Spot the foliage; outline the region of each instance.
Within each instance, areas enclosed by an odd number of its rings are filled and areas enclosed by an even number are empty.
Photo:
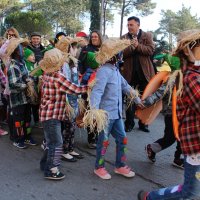
[[[90,0],[90,20],[91,22],[90,27],[90,31],[95,30],[100,30],[100,0]]]
[[[182,6],[182,10],[181,10],[177,12],[173,12],[170,10],[165,10],[167,11],[162,10],[161,12],[162,17],[159,23],[160,24],[160,28],[159,29],[161,34],[166,37],[168,38],[171,48],[173,48],[173,44],[174,44],[176,40],[176,36],[182,31],[191,29],[200,28],[200,22],[196,15],[194,16],[192,16],[191,12],[191,8],[186,8],[183,4]]]
[[[33,11],[35,12],[30,11],[28,12],[15,12],[7,16],[5,20],[5,27],[7,28],[11,26],[13,26],[22,34],[29,34],[36,31],[41,33],[45,35],[45,34],[49,33],[52,29],[50,24],[46,21],[43,15],[39,12]]]

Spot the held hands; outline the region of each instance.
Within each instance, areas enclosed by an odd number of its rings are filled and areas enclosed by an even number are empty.
[[[133,45],[136,49],[138,45],[138,40],[135,36],[131,41],[131,45]]]

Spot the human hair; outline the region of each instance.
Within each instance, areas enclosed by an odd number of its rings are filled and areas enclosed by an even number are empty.
[[[8,39],[8,32],[10,31],[14,32],[16,38],[20,38],[19,33],[16,28],[12,27],[11,27],[7,29],[4,35],[4,37]]]
[[[90,43],[92,46],[92,42],[91,37],[92,33],[96,33],[98,36],[100,41],[100,45],[98,46],[101,46],[103,41],[101,33],[97,30],[92,30],[94,31],[91,31],[89,39],[89,45]]]
[[[137,22],[139,26],[140,24],[140,19],[139,18],[135,16],[130,16],[132,17],[129,17],[127,21],[129,21],[133,20]]]

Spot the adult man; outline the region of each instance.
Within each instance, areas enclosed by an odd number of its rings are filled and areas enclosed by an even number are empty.
[[[140,19],[134,16],[128,18],[128,33],[122,36],[122,39],[128,39],[132,40],[132,45],[127,48],[123,51],[124,64],[122,68],[121,67],[121,72],[122,74],[129,84],[135,88],[137,87],[141,93],[143,92],[150,79],[155,75],[155,73],[152,62],[150,57],[151,57],[154,51],[155,46],[153,41],[152,34],[148,32],[145,32],[140,29]],[[135,105],[131,106],[130,106],[126,112],[126,116],[125,127],[126,131],[128,132],[132,130],[135,124],[134,121]],[[139,129],[145,132],[149,132],[148,126],[139,121],[138,123],[139,125]]]
[[[32,43],[27,47],[30,49],[34,52],[35,56],[36,63],[37,62],[39,62],[43,57],[43,50],[46,49],[42,46],[41,41],[41,34],[36,32],[33,32],[31,35],[30,39],[30,43]]]

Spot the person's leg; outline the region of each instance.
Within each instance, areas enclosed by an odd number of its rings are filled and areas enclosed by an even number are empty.
[[[185,161],[184,178],[184,183],[183,185],[179,185],[172,187],[164,188],[157,190],[149,192],[146,198],[146,200],[165,200],[169,199],[171,200],[175,200],[192,199],[200,199],[200,189],[199,191],[200,185],[200,165],[192,165]],[[142,200],[139,195],[137,199]]]
[[[109,179],[111,178],[110,174],[106,171],[105,166],[105,156],[109,143],[109,138],[110,132],[112,128],[114,121],[115,120],[109,120],[108,126],[103,131],[98,134],[98,137],[96,151],[96,157],[95,168],[94,173],[98,176],[103,179]]]
[[[127,149],[126,144],[127,146],[127,140],[126,133],[124,129],[124,124],[122,119],[119,119],[115,120],[112,128],[111,131],[112,136],[115,138],[116,146],[116,156],[115,169],[115,173],[120,174],[126,177],[131,177],[135,176],[135,173],[127,166],[126,165],[126,159],[127,161],[126,153]]]
[[[31,106],[33,116],[34,122],[34,123],[38,123],[39,121],[39,104],[33,105],[32,103]]]
[[[124,123],[125,123],[125,131],[128,132],[132,131],[132,129],[133,129],[135,125],[134,118],[135,112],[134,105],[131,105],[127,108],[126,113],[126,119]]]
[[[63,149],[62,160],[68,161],[71,162],[75,162],[77,161],[71,154],[70,156],[70,151],[73,151],[74,143],[74,135],[75,127],[73,127],[72,123],[68,120],[66,120],[63,124],[63,128],[62,132],[63,138]]]
[[[92,131],[91,131],[89,127],[87,127],[88,137],[88,147],[91,149],[95,149],[96,147],[97,140],[98,136],[97,137],[98,134],[96,130]]]
[[[185,168],[184,167],[184,160],[185,159],[181,158],[182,151],[181,148],[180,143],[181,142],[177,141],[176,150],[174,154],[173,166],[177,167],[181,169]]]
[[[44,173],[45,178],[52,179],[63,179],[65,176],[60,172],[59,172],[58,168],[60,164],[62,151],[62,147],[63,143],[61,131],[61,122],[58,120],[52,119],[43,122],[45,139],[46,139],[47,150],[48,150],[47,154],[47,158],[45,166]]]
[[[164,118],[165,127],[164,132],[164,136],[161,138],[157,140],[151,144],[149,144],[145,147],[147,154],[148,158],[153,162],[157,161],[156,160],[156,154],[172,145],[176,140],[175,136],[174,135],[172,120],[172,116],[170,115],[166,115]]]
[[[12,119],[14,129],[13,130],[13,135],[14,141],[13,145],[19,148],[25,148],[28,146],[24,145],[25,133],[24,124],[24,120],[25,106],[25,105],[21,105],[17,106],[11,109],[13,120]]]

